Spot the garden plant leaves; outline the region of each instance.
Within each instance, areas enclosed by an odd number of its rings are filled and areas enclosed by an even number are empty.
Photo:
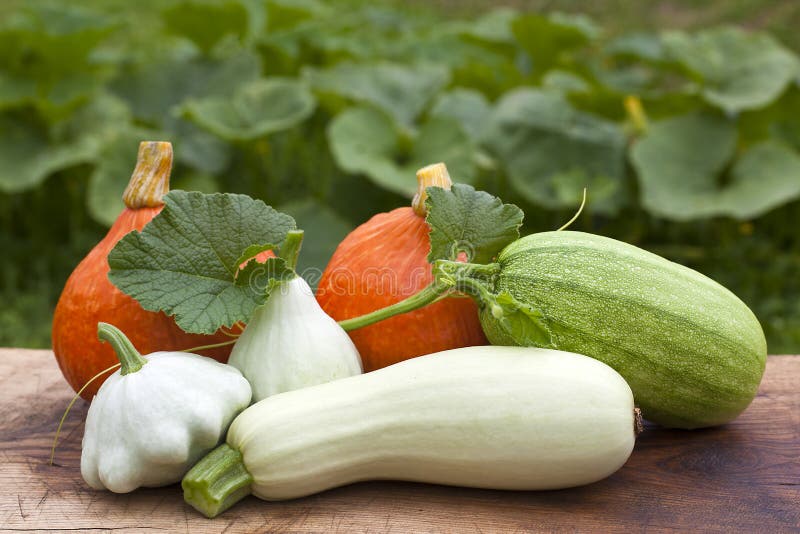
[[[651,212],[676,220],[723,215],[744,219],[755,217],[800,195],[800,155],[788,145],[774,141],[767,141],[754,145],[740,155],[728,173],[724,172],[734,156],[737,140],[737,133],[734,123],[724,118],[706,114],[693,114],[654,123],[646,137],[637,143],[631,153],[631,160],[638,173],[642,190],[642,201]]]
[[[173,191],[164,196],[165,207],[141,232],[132,232],[124,237],[109,254],[109,278],[118,288],[138,301],[145,309],[173,315],[178,325],[186,332],[211,334],[223,326],[229,327],[239,321],[247,321],[255,308],[266,301],[270,280],[286,276],[286,266],[275,258],[262,265],[251,261],[240,273],[239,264],[245,250],[255,244],[281,243],[289,230],[296,228],[293,219],[248,196],[228,193],[206,195],[195,192]]]
[[[431,229],[430,235],[431,249],[427,259],[431,263],[438,259],[455,260],[460,252],[466,253],[466,261],[474,263],[488,263],[507,245],[518,238],[524,214],[518,207],[512,204],[504,204],[500,199],[482,191],[476,191],[472,186],[455,183],[450,191],[435,187],[427,188],[428,196],[425,202],[428,212],[426,220]]]
[[[702,94],[708,102],[730,112],[759,108],[773,101],[800,72],[800,63],[795,55],[766,34],[751,34],[737,28],[723,27],[703,31],[693,35],[680,32],[667,33],[664,37],[665,47],[670,55],[699,77],[702,85]]]
[[[582,189],[587,188],[592,194],[592,210],[604,213],[614,213],[625,200],[622,190],[625,168],[625,135],[619,125],[573,108],[563,95],[531,89],[520,89],[506,94],[496,105],[490,127],[489,142],[504,164],[514,187],[531,202],[551,208],[572,207],[580,203]]]
[[[306,69],[305,75],[314,89],[321,92],[332,93],[362,103],[372,104],[394,117],[400,125],[411,125],[425,106],[444,86],[448,80],[448,72],[441,67],[428,65],[408,66],[386,63],[364,64],[348,63],[341,63],[328,70]]]
[[[439,117],[434,117],[420,127],[417,133],[402,132],[399,126],[392,121],[391,117],[380,111],[370,108],[355,108],[338,115],[328,127],[328,138],[332,153],[339,166],[349,172],[362,173],[384,188],[405,196],[411,196],[416,190],[415,171],[432,162],[442,161],[447,165],[454,180],[460,182],[471,182],[475,177],[474,145],[456,120]]]
[[[183,108],[186,116],[209,131],[222,138],[232,141],[245,141],[257,139],[272,133],[292,127],[309,117],[315,108],[315,99],[304,84],[294,80],[275,78],[271,79],[261,79],[243,86],[236,91],[233,97],[213,97],[201,100],[190,100]]]

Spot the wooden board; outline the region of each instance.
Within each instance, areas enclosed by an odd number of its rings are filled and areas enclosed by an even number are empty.
[[[178,485],[120,495],[90,490],[79,475],[80,445],[87,403],[79,400],[67,421],[53,467],[47,464],[56,425],[73,392],[62,379],[51,352],[0,348],[0,531],[47,529],[54,530],[208,532],[266,531],[287,532],[488,532],[549,531],[658,532],[672,529],[719,532],[800,532],[800,356],[770,356],[760,393],[746,413],[727,427],[694,431],[671,431],[649,426],[639,439],[628,463],[612,477],[588,487],[550,492],[500,492],[392,482],[360,483],[291,502],[267,503],[250,497],[215,520],[206,519],[184,504]]]

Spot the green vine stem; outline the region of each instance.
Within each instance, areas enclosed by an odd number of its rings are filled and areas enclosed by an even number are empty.
[[[465,293],[479,298],[485,290],[485,283],[490,282],[500,269],[499,265],[493,263],[488,265],[465,263],[448,260],[436,260],[433,265],[434,281],[417,293],[399,302],[364,315],[349,319],[339,321],[339,325],[346,331],[350,331],[367,326],[391,317],[418,309],[433,303],[454,293]]]
[[[110,343],[114,350],[121,365],[120,374],[125,375],[139,371],[147,362],[135,348],[123,332],[111,324],[100,322],[98,324],[98,337],[101,341]]]
[[[283,242],[280,247],[279,256],[285,260],[286,264],[290,269],[295,270],[304,235],[304,230],[293,230],[288,232]]]
[[[214,518],[251,493],[253,477],[246,469],[241,452],[226,444],[222,444],[199,461],[184,477],[181,484],[184,492],[185,501],[207,517]]]

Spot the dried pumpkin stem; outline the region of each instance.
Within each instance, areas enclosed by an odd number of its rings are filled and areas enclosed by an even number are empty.
[[[445,164],[443,163],[435,163],[419,169],[416,174],[418,185],[418,189],[412,201],[412,208],[417,215],[424,217],[427,215],[427,209],[425,205],[425,201],[427,197],[427,187],[440,187],[446,190],[450,190],[452,186],[452,182]]]
[[[172,143],[166,142],[144,141],[139,144],[137,163],[127,187],[123,195],[123,200],[126,206],[131,209],[138,209],[146,207],[157,207],[163,205],[162,197],[169,191],[169,183],[173,157]]]

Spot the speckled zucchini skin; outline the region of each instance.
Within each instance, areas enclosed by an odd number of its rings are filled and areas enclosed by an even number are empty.
[[[645,418],[668,427],[695,428],[722,424],[732,420],[747,407],[755,395],[765,367],[766,343],[760,324],[749,308],[732,293],[717,283],[695,271],[620,241],[581,232],[562,231],[533,234],[518,240],[504,249],[497,259],[502,268],[495,282],[494,292],[507,291],[518,300],[530,304],[543,312],[552,331],[555,348],[594,357],[618,371],[628,382]],[[490,343],[501,345],[528,345],[524,339],[514,339],[499,329],[490,311],[481,310],[481,321]]]

